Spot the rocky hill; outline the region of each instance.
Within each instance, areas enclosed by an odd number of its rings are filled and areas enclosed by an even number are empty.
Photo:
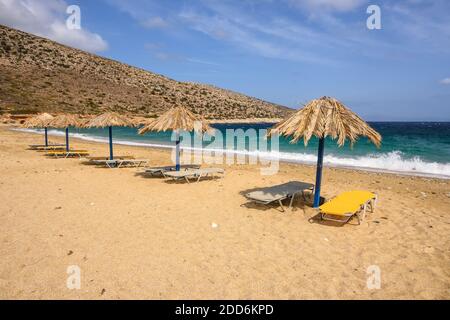
[[[61,112],[95,114],[112,110],[119,112],[149,117],[156,116],[176,104],[180,104],[209,119],[283,118],[290,113],[291,109],[209,85],[181,82],[150,72],[62,45],[49,40],[0,25],[0,111],[11,113]]]

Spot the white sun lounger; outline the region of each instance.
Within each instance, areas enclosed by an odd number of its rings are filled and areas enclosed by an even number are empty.
[[[108,156],[88,156],[84,158],[91,162],[103,160],[106,161],[110,159],[110,157]],[[117,160],[125,160],[123,159],[129,160],[134,159],[134,156],[118,156],[114,155],[114,159]]]
[[[190,183],[189,179],[197,179],[197,183],[198,182],[203,178],[210,176],[215,176],[219,174],[224,174],[224,169],[218,168],[205,168],[201,169],[191,169],[183,171],[177,171],[165,172],[164,175],[167,178],[175,180],[184,180],[189,183]]]
[[[149,160],[143,159],[118,159],[116,160],[93,160],[92,162],[98,165],[102,165],[111,168],[133,167],[139,167],[147,164]]]
[[[251,201],[259,204],[268,205],[275,202],[279,204],[284,213],[285,210],[283,206],[282,201],[289,198],[291,199],[290,203],[289,208],[291,208],[296,195],[301,194],[306,201],[305,191],[313,191],[314,187],[314,184],[296,181],[292,181],[287,183],[275,186],[263,188],[250,192],[245,195],[246,198]]]

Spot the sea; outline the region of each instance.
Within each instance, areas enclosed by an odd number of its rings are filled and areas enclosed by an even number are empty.
[[[426,176],[450,179],[450,122],[373,122],[369,124],[381,134],[383,138],[382,146],[378,149],[366,138],[360,138],[352,147],[348,142],[342,147],[338,147],[336,141],[328,138],[325,145],[324,166],[341,167],[373,171],[402,173],[411,175]],[[265,131],[271,128],[273,124],[264,123],[252,124],[217,124],[211,125],[223,135],[223,142],[215,142],[214,149],[221,149],[225,152],[243,153],[269,159],[277,159],[281,161],[306,164],[315,164],[317,157],[318,139],[313,137],[306,147],[302,140],[294,144],[288,138],[280,137],[277,147],[271,146],[270,141],[263,147]],[[172,132],[152,133],[139,135],[136,128],[122,127],[113,128],[114,143],[119,144],[153,148],[173,148]],[[108,143],[108,129],[84,129],[70,128],[70,136],[86,140]],[[245,133],[255,133],[259,142],[256,146],[247,139],[245,143],[241,145],[227,143],[226,137],[235,138],[225,133],[240,129]],[[61,136],[65,134],[63,130],[49,129],[49,135],[56,135]],[[209,147],[214,140],[210,137],[203,142],[204,147]],[[19,129],[25,131],[43,134],[43,130]]]

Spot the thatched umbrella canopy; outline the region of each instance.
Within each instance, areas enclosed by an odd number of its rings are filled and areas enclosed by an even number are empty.
[[[139,134],[143,134],[150,131],[160,132],[167,131],[185,131],[190,132],[195,130],[202,133],[215,130],[209,126],[203,119],[197,116],[187,109],[183,107],[180,106],[172,108],[157,118],[150,122],[145,126],[139,130]]]
[[[207,124],[204,120],[182,106],[178,106],[172,108],[140,129],[138,134],[144,134],[151,131],[157,132],[174,131],[176,135],[176,170],[180,171],[180,139],[179,135],[180,131],[186,131],[188,132],[195,131],[202,134],[206,132],[212,132],[214,129]]]
[[[330,137],[337,140],[338,146],[343,146],[348,138],[352,146],[357,141],[358,137],[365,136],[378,147],[380,147],[382,139],[381,135],[367,124],[367,123],[336,99],[329,97],[324,97],[311,101],[303,108],[290,117],[279,123],[271,130],[269,134],[277,133],[282,136],[292,137],[292,143],[297,143],[302,137],[305,145],[306,146],[313,135],[319,138],[319,147],[314,207],[318,207],[320,200],[320,188],[322,173],[324,146],[325,138]]]
[[[66,141],[66,151],[69,151],[69,127],[80,127],[82,123],[79,118],[75,115],[71,114],[59,114],[61,115],[57,115],[54,119],[50,121],[48,126],[50,127],[57,128],[63,128],[65,129]]]
[[[46,148],[48,145],[48,130],[47,130],[50,123],[54,118],[53,116],[47,113],[42,113],[38,115],[27,119],[26,120],[22,126],[25,128],[44,128],[45,144]]]
[[[134,127],[135,123],[132,118],[113,112],[107,112],[91,119],[85,123],[83,127],[88,128],[104,128],[108,127],[109,131],[110,160],[114,160],[113,151],[113,147],[112,128],[113,126],[118,127]]]

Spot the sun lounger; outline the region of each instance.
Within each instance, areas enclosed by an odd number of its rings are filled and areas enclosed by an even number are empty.
[[[66,147],[65,145],[61,146],[54,146],[42,147],[38,147],[32,150],[39,151],[63,151],[67,148]]]
[[[58,158],[62,158],[77,157],[81,158],[89,155],[89,152],[86,150],[70,150],[68,151],[50,151],[45,154],[48,156]]]
[[[143,159],[116,159],[112,160],[93,160],[92,162],[99,165],[103,165],[108,167],[111,168],[132,167],[140,167],[147,164],[149,160]]]
[[[111,158],[108,156],[88,156],[84,158],[88,160],[89,161],[108,160]],[[114,155],[114,159],[117,160],[121,160],[128,159],[126,160],[134,159],[134,156],[118,156]]]
[[[165,166],[163,167],[159,167],[147,168],[142,172],[152,175],[163,175],[167,172],[176,171],[176,167],[174,166]],[[184,170],[193,169],[198,169],[201,167],[198,165],[182,165],[181,164],[180,169]]]
[[[321,206],[320,207],[321,219],[337,222],[347,223],[353,216],[357,216],[359,225],[364,219],[368,205],[373,213],[377,200],[377,195],[367,191],[351,191],[349,192],[344,192]]]
[[[296,195],[301,194],[306,201],[305,191],[313,191],[314,187],[314,184],[296,181],[292,181],[287,183],[275,186],[263,188],[251,192],[246,194],[245,197],[249,200],[256,203],[266,205],[273,203],[278,203],[284,213],[285,210],[283,206],[282,201],[286,199],[291,199],[290,203],[289,208],[291,208]]]
[[[205,168],[201,169],[190,169],[182,171],[175,171],[165,172],[164,175],[167,178],[175,180],[184,180],[189,183],[190,183],[189,179],[197,179],[197,183],[198,182],[203,178],[210,176],[215,176],[219,174],[224,174],[224,169],[218,168]]]
[[[45,144],[43,145],[29,145],[29,149],[34,150],[36,150],[48,148],[64,148],[65,146],[65,144],[50,144],[46,146]]]

